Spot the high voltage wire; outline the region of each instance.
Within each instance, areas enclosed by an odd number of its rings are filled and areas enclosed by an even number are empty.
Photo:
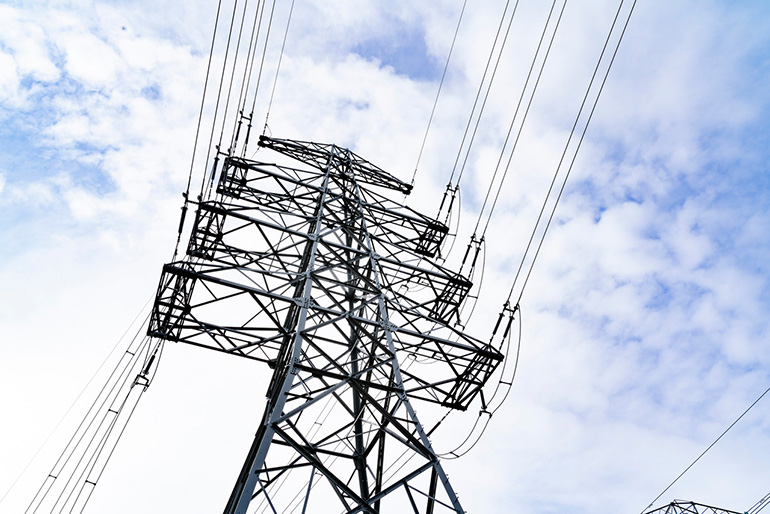
[[[210,194],[211,181],[215,179],[225,129],[230,109],[230,101],[236,76],[239,70],[238,59],[245,22],[249,7],[249,1],[244,1],[232,62],[230,64],[230,53],[233,47],[232,40],[236,16],[238,12],[238,0],[234,0],[229,28],[222,61],[217,94],[209,134],[209,142],[206,151],[206,159],[201,178],[201,183],[198,200]],[[251,131],[254,112],[266,56],[275,7],[275,0],[273,0],[261,54],[260,64],[250,112],[247,116],[245,111],[253,74],[264,18],[265,2],[257,0],[253,15],[253,19],[242,77],[230,145],[227,150],[227,156],[236,152],[244,119],[248,120],[246,134],[241,153],[245,155]],[[221,23],[222,1],[220,0],[217,9],[204,82],[186,190],[183,194],[184,200],[173,257],[174,261],[177,256],[190,200],[189,196],[203,120],[203,115],[211,82],[212,63],[214,59],[215,47]],[[214,162],[209,174],[209,183],[207,189],[206,180],[212,151],[214,134],[219,120],[221,102],[228,69],[230,70],[226,99],[222,117],[219,141],[215,148]],[[281,48],[281,58],[284,52]]]
[[[519,1],[517,0],[512,11],[493,69],[492,74],[488,83],[484,96],[466,151],[458,176],[455,188],[459,186],[463,175],[466,168],[469,156],[474,143],[489,96],[492,86],[496,76],[506,43],[508,40],[509,34],[518,9]]]
[[[177,255],[188,207],[191,182],[194,170],[194,166],[204,109],[212,61],[214,52],[214,48],[221,9],[221,0],[219,0],[211,43],[200,107],[198,117],[191,160],[186,189],[183,195],[184,201],[178,230],[178,234],[172,260],[176,260]],[[202,192],[203,184],[200,188]]]
[[[248,2],[244,2],[238,33],[238,36],[235,45],[235,54],[233,58],[232,71],[229,78],[229,83],[228,87],[219,140],[217,146],[218,153],[220,153],[224,136],[229,109],[238,62],[238,58],[240,54],[241,41],[247,12]],[[231,146],[226,152],[228,156],[232,155],[233,148]],[[234,14],[236,9],[234,8]]]
[[[455,174],[474,116],[489,70],[506,17],[511,1],[507,0],[496,33],[485,67],[461,141],[446,188],[439,207],[437,218],[441,220],[444,206],[447,205],[447,212],[443,223],[447,223],[452,210],[455,198],[458,192],[459,186],[467,156],[459,173],[457,182],[453,184]],[[505,35],[504,39],[499,49],[498,58],[488,85],[486,94],[478,115],[478,120],[481,118],[488,94],[492,84],[508,33],[518,6],[518,0],[516,0]],[[468,147],[468,153],[473,142],[473,136]],[[473,134],[474,138],[478,125],[477,121]]]
[[[567,4],[567,0],[563,3],[535,82],[515,139],[493,202],[488,214],[486,223],[481,235],[482,239],[486,233],[504,184],[525,123],[553,44],[561,22],[563,14]],[[497,163],[490,185],[479,213],[474,232],[476,233],[483,216],[484,210],[492,190],[495,178],[499,170],[511,134],[523,100],[525,95],[526,89],[537,61],[541,46],[546,34],[556,1],[554,0],[543,30],[523,87],[502,148]]]
[[[556,170],[553,179],[534,227],[509,293],[490,338],[493,342],[499,329],[504,324],[503,337],[504,342],[509,336],[512,323],[517,313],[521,315],[520,301],[547,232],[575,161],[578,152],[589,125],[629,23],[633,11],[636,4],[635,0],[629,10],[587,120],[581,134],[555,202],[531,263],[519,296],[514,306],[510,308],[510,303],[517,280],[525,262],[552,191],[573,136],[575,132],[600,67],[613,34],[625,1],[621,0],[596,65],[571,131],[563,153]],[[521,339],[519,339],[516,356],[516,362],[511,379],[503,382],[502,376],[495,389],[492,399],[498,394],[501,385],[505,387],[505,392],[500,403],[490,411],[488,416],[471,446],[463,454],[471,450],[480,439],[488,426],[492,416],[507,398],[510,392],[518,363]],[[487,410],[485,405],[475,423],[469,435],[461,445],[468,441],[479,423],[481,416]],[[505,353],[505,364],[509,361],[509,346]],[[521,322],[518,329],[521,330]]]
[[[275,0],[273,0],[264,44],[260,64],[256,86],[254,95],[252,101],[251,112],[250,117],[253,117],[262,77],[270,34],[276,4]],[[242,155],[245,155],[246,145],[244,146]]]
[[[249,39],[249,46],[247,52],[247,65],[245,66],[239,94],[238,109],[237,108],[238,115],[234,123],[232,131],[230,147],[234,152],[237,147],[238,141],[244,118],[248,118],[249,122],[247,132],[247,139],[250,132],[251,124],[251,116],[247,117],[244,113],[250,84],[259,36],[259,21],[264,10],[264,3],[258,0],[257,5],[254,11],[254,18]]]
[[[457,172],[457,168],[467,136],[471,126],[478,102],[480,96],[483,88],[490,65],[495,54],[495,49],[503,26],[505,21],[505,16],[508,10],[511,0],[507,0],[502,14],[500,20],[496,33],[485,67],[474,101],[465,129],[461,142],[458,148],[458,152],[448,181],[448,185],[452,186],[455,173]],[[518,6],[518,0],[515,5]],[[516,9],[514,6],[514,15]]]
[[[547,33],[557,0],[554,0],[550,9],[526,78],[513,115],[492,177],[490,181],[484,201],[480,209],[476,223],[464,256],[460,265],[460,271],[461,275],[470,256],[471,258],[468,274],[469,279],[474,276],[479,254],[486,243],[486,233],[510,167],[512,159],[525,123],[547,61],[568,0],[564,0],[546,51],[541,63],[537,78],[531,90],[528,102],[515,139],[492,205],[489,211],[484,229],[477,239],[478,230],[487,202],[492,191],[512,132],[529,83],[540,53],[543,41]],[[481,278],[477,286],[476,298],[480,297],[483,284],[484,271],[482,266]],[[470,320],[475,310],[476,301],[466,319]]]
[[[70,405],[41,445],[0,499],[0,503],[2,503],[26,471],[64,421],[91,384],[96,377],[101,371],[112,356],[118,347],[124,340],[132,326],[135,326],[136,322],[147,307],[153,298],[149,298],[141,309],[134,318],[88,381],[78,394],[74,401]],[[142,324],[139,328],[141,331]]]
[[[411,182],[412,185],[414,185],[415,180],[420,161],[425,147],[428,135],[436,109],[442,88],[447,72],[456,41],[468,0],[464,0],[456,26],[453,38],[450,47],[434,101],[429,118],[425,133],[422,140]]]
[[[770,505],[770,493],[769,493],[761,499],[750,508],[747,512],[747,514],[757,514],[761,511],[767,506]]]
[[[636,0],[634,0],[629,11],[601,83],[575,149],[558,193],[543,231],[521,288],[516,304],[520,302],[547,233],[573,167],[587,130],[594,113],[609,74],[624,36],[636,4]],[[601,64],[623,7],[625,0],[621,0],[593,73],[574,123],[558,164],[531,235],[518,268],[505,303],[510,303],[519,277],[533,242],[549,199],[576,130]]]
[[[218,172],[220,157],[224,155],[231,156],[237,153],[243,122],[247,120],[246,135],[239,151],[244,157],[248,145],[253,124],[254,113],[259,95],[275,12],[276,0],[272,2],[269,15],[265,23],[265,1],[257,1],[253,13],[253,20],[244,64],[239,63],[240,48],[250,3],[246,0],[242,5],[242,10],[238,8],[238,0],[234,1],[225,44],[217,93],[214,104],[206,162],[202,173],[200,198],[209,198]],[[230,144],[226,150],[222,147],[227,120],[231,114],[231,97],[234,92],[235,79],[240,74],[240,85]],[[271,107],[277,87],[277,81],[284,52],[294,6],[292,2],[287,22],[267,110],[266,123],[269,117]],[[246,106],[263,28],[265,33],[250,112],[246,115]],[[218,127],[220,132],[218,143],[214,145],[214,134]],[[236,18],[240,12],[240,18],[236,37],[235,33]],[[214,52],[214,42],[217,32],[215,27],[210,59]],[[204,90],[208,90],[210,79],[208,72]],[[217,13],[217,27],[222,23]],[[224,102],[224,106],[220,114],[220,108]],[[214,159],[211,164],[212,150]]]
[[[478,216],[473,232],[460,268],[461,273],[471,252],[475,252],[470,265],[469,276],[472,276],[476,265],[476,260],[481,247],[484,243],[487,230],[500,194],[503,188],[515,151],[546,64],[568,0],[564,0],[543,59],[534,85],[531,90],[528,102],[501,179],[498,185],[496,194],[488,215],[484,230],[477,239],[478,231],[488,201],[495,184],[495,180],[500,170],[502,161],[523,101],[545,37],[547,33],[557,0],[554,0],[551,6],[525,81],[510,123],[508,131],[499,155],[497,163]]]
[[[70,512],[79,505],[83,509],[91,494],[80,504],[80,497],[86,487],[95,488],[141,396],[154,378],[162,344],[155,344],[152,350],[148,336],[139,339],[139,334],[149,318],[148,313],[106,381],[97,394],[88,410],[25,511],[35,513],[44,504],[60,478],[65,479],[65,483],[61,487],[52,507],[52,512],[59,508],[59,513],[68,507]],[[136,385],[140,385],[140,390],[127,417],[121,415]],[[109,441],[109,453],[103,459],[103,453]],[[121,428],[113,438],[113,430],[118,424]],[[143,361],[142,354],[147,354]]]
[[[295,1],[292,0],[283,39],[274,79],[270,97],[268,104],[263,134],[266,132],[268,125],[268,121],[274,97],[279,76],[280,69],[285,49],[286,42],[294,8]]]
[[[237,0],[236,0],[233,9],[227,40],[225,52],[214,111],[211,131],[208,145],[206,153],[206,162],[202,176],[201,190],[198,198],[202,198],[207,195],[206,180],[206,171],[208,167],[212,148],[216,125],[222,93],[222,87],[224,83],[227,64],[230,48],[230,43],[236,15],[237,7]],[[211,172],[212,181],[216,172],[216,168],[219,160],[219,149],[218,146]]]
[[[659,494],[651,501],[649,505],[642,510],[642,513],[648,509],[665,493],[675,484],[712,448],[752,409],[770,390],[769,386],[745,411],[741,414],[691,463]],[[755,514],[764,508],[767,496],[756,504],[750,509],[751,514]]]

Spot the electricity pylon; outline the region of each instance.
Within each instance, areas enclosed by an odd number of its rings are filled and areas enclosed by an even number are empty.
[[[645,514],[729,514],[743,514],[738,512],[719,508],[693,502],[680,500],[675,500],[669,504],[646,512]]]
[[[150,336],[192,344],[266,363],[273,370],[263,418],[224,513],[246,513],[250,503],[259,502],[266,512],[432,513],[464,512],[413,406],[419,402],[464,411],[504,356],[490,346],[457,330],[458,310],[473,284],[432,261],[448,231],[445,225],[387,199],[385,193],[409,194],[411,187],[346,149],[331,145],[261,137],[259,144],[284,162],[272,164],[235,157],[225,157],[213,198],[199,202],[186,258],[164,266],[148,332]]]

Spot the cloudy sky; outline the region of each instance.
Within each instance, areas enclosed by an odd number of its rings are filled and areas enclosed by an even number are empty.
[[[519,370],[511,394],[472,453],[444,464],[467,512],[640,512],[770,385],[770,264],[770,173],[770,6],[763,2],[640,0],[522,301],[522,338]],[[179,2],[59,0],[0,3],[0,460],[0,496],[16,483],[0,505],[0,512],[20,512],[49,471],[88,399],[90,388],[55,432],[58,422],[154,292],[162,264],[171,258],[188,170],[217,2],[210,0]],[[342,144],[408,182],[413,171],[462,2],[297,0],[268,125],[272,136]],[[168,345],[159,369],[86,512],[210,512],[223,506],[261,416],[266,370],[252,363],[180,345]],[[488,232],[481,297],[466,330],[486,340],[507,293],[617,7],[615,0],[569,0]],[[434,215],[454,163],[505,1],[478,0],[465,13],[419,169],[410,204]],[[472,231],[551,3],[521,0],[463,177],[457,243],[447,262],[454,266]],[[770,398],[765,398],[657,503],[683,498],[743,511],[770,491]],[[278,4],[256,119],[261,130],[290,2]],[[462,437],[457,429],[434,439],[438,451],[451,448]],[[456,417],[455,428],[471,424],[477,412]],[[15,482],[52,430],[49,442]]]

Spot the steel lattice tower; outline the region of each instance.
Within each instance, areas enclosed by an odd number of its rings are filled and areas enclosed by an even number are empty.
[[[648,511],[644,514],[743,514],[738,512],[719,508],[693,502],[689,501],[675,500],[669,504],[653,510]]]
[[[259,144],[289,164],[271,164],[230,157],[224,159],[212,200],[200,201],[185,259],[164,265],[148,333],[162,339],[183,342],[264,362],[273,370],[263,418],[224,513],[245,513],[251,501],[265,502],[266,512],[434,513],[464,512],[413,406],[420,402],[464,411],[503,357],[496,349],[455,329],[460,304],[468,294],[472,282],[432,261],[448,231],[447,226],[387,199],[386,193],[409,194],[411,187],[346,149],[329,145],[261,137]]]

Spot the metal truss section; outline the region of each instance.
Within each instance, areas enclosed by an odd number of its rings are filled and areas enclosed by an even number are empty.
[[[676,500],[671,503],[662,507],[648,511],[644,514],[728,514],[744,514],[735,511],[723,509],[688,501]]]
[[[385,198],[387,189],[405,193],[412,188],[347,150],[332,145],[263,138],[259,143],[296,161],[290,166],[230,158],[225,161],[214,200],[199,204],[185,260],[164,265],[148,334],[164,339],[196,345],[267,363],[273,370],[264,417],[225,512],[245,513],[253,500],[276,512],[315,512],[418,513],[463,512],[411,403],[421,401],[464,411],[503,358],[497,349],[456,329],[459,308],[471,288],[469,280],[431,261],[447,232],[446,226]]]
[[[345,174],[355,174],[357,182],[370,184],[392,189],[404,194],[410,194],[412,186],[401,181],[347,149],[342,154],[334,151],[335,146],[330,144],[323,144],[311,142],[270,138],[262,135],[259,141],[259,146],[271,149],[322,170],[330,167],[335,172]]]

